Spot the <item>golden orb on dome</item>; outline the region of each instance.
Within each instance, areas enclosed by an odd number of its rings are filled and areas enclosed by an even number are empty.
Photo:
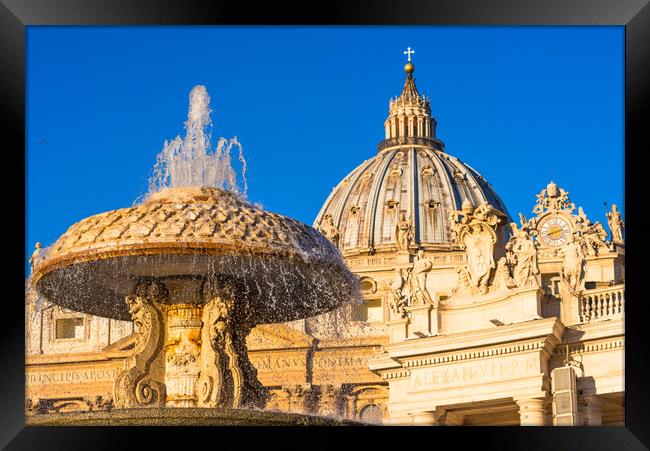
[[[415,68],[414,69],[414,65],[410,62],[408,62],[404,67],[404,71],[409,75],[413,73]]]

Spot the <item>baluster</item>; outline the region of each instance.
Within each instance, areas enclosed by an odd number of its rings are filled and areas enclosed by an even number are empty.
[[[602,294],[598,294],[597,296],[596,294],[597,300],[596,318],[600,320],[602,317],[604,306],[604,300]]]
[[[621,290],[619,293],[619,313],[623,314],[624,312],[624,291]]]

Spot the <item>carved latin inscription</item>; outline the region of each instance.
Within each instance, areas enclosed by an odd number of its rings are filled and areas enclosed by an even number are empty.
[[[424,391],[439,388],[443,386],[452,386],[470,384],[478,384],[492,380],[507,379],[528,375],[540,374],[538,354],[514,357],[497,361],[483,361],[479,363],[471,363],[455,365],[447,365],[431,368],[415,369],[411,371],[412,391]]]

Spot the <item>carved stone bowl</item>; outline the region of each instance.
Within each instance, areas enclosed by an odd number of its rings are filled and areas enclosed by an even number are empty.
[[[228,280],[236,284],[239,290],[238,297],[244,297],[260,323],[287,321],[314,315],[330,310],[358,295],[357,278],[347,269],[337,249],[315,229],[290,218],[259,209],[232,193],[216,188],[192,188],[170,188],[151,195],[142,204],[91,216],[73,225],[49,248],[42,251],[34,266],[33,281],[37,290],[49,300],[67,308],[100,316],[124,320],[131,320],[125,298],[141,280],[168,280],[171,284],[185,278],[180,300],[170,298],[166,302],[201,303],[210,280]]]

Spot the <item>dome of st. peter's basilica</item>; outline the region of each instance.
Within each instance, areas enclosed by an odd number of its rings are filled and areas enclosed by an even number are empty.
[[[346,257],[364,253],[393,252],[399,248],[395,231],[399,224],[410,224],[411,235],[409,249],[422,248],[432,251],[453,247],[449,210],[461,210],[464,201],[476,206],[487,203],[508,215],[505,205],[493,188],[477,171],[457,158],[445,152],[444,145],[436,136],[436,120],[431,116],[430,100],[418,93],[411,69],[408,73],[401,95],[390,101],[389,116],[385,122],[385,139],[379,143],[377,155],[363,162],[337,185],[325,202],[313,224],[331,238]]]

